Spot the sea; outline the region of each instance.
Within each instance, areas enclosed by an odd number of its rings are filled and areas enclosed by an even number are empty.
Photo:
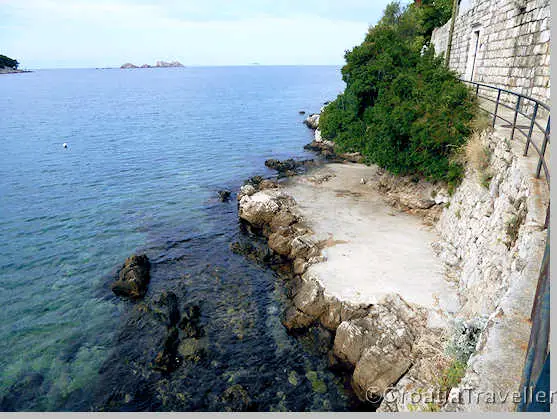
[[[344,88],[339,66],[239,66],[136,69],[80,69],[44,70],[0,76],[0,410],[94,411],[99,410],[174,410],[343,411],[357,408],[345,378],[329,368],[326,354],[311,338],[289,334],[280,321],[287,300],[284,281],[275,271],[231,251],[230,245],[246,235],[239,226],[234,192],[251,176],[273,177],[274,173],[263,166],[266,159],[314,158],[302,148],[314,135],[302,122],[309,113],[318,112],[324,102],[335,98]],[[169,289],[177,293],[181,303],[198,303],[207,344],[202,360],[186,363],[171,373],[155,373],[148,365],[156,350],[150,323],[134,324],[130,319]],[[112,295],[110,284],[126,257],[136,253],[146,253],[151,262],[151,282],[145,299],[135,303]],[[217,191],[226,189],[233,192],[230,202],[220,202]]]

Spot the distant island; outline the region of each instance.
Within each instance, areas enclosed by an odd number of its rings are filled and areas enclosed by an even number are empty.
[[[0,74],[5,74],[18,73],[29,72],[27,71],[18,69],[19,65],[18,61],[9,57],[0,54]]]
[[[131,63],[126,63],[120,66],[121,69],[148,68],[159,68],[180,67],[185,67],[180,62],[176,61],[167,62],[163,61],[157,61],[154,66],[148,64],[144,64],[140,66],[135,65]]]

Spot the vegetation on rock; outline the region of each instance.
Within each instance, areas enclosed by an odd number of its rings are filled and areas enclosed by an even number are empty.
[[[464,172],[462,164],[456,157],[457,152],[466,142],[473,129],[473,121],[477,108],[474,98],[467,87],[459,81],[456,74],[444,66],[442,58],[437,57],[432,46],[428,43],[433,27],[443,23],[447,16],[446,1],[424,1],[421,6],[410,5],[403,9],[397,2],[388,5],[382,18],[376,26],[370,28],[363,43],[345,54],[346,64],[342,70],[343,79],[346,83],[346,90],[326,107],[320,118],[319,126],[324,137],[335,142],[339,152],[360,152],[368,162],[377,164],[396,174],[404,175],[409,174],[425,177],[430,180],[443,180],[454,186],[460,181]]]

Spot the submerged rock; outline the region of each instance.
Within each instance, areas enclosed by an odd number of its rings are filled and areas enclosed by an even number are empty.
[[[198,362],[206,355],[208,346],[208,342],[207,338],[186,338],[181,341],[177,349],[178,353],[182,357],[184,361]]]
[[[177,356],[177,351],[179,343],[179,331],[175,328],[171,328],[168,332],[163,344],[163,348],[158,352],[151,364],[152,368],[165,373],[169,373],[175,370],[180,364],[180,360]]]
[[[118,275],[118,280],[113,283],[111,287],[112,291],[118,296],[136,299],[142,298],[145,295],[150,278],[150,264],[149,260],[145,254],[140,255],[133,255],[126,260]]]
[[[251,403],[251,399],[248,393],[243,386],[239,384],[235,384],[224,391],[221,397],[221,400],[223,404],[224,410],[230,412],[236,412],[247,411],[250,407]]]
[[[178,299],[176,295],[172,292],[162,292],[155,300],[153,306],[153,312],[157,314],[162,320],[168,328],[175,327],[180,319],[180,314],[178,304]]]
[[[231,191],[227,190],[220,190],[222,191],[218,191],[218,196],[220,201],[222,202],[226,202],[230,200],[231,195]]]
[[[200,306],[196,304],[186,304],[183,310],[183,314],[178,326],[184,333],[186,337],[193,338],[201,338],[204,334],[204,329],[199,325],[200,321],[201,311]]]

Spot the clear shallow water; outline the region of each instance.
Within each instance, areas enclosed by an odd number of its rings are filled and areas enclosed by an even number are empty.
[[[211,364],[197,367],[196,379],[189,386],[219,388],[241,374],[259,409],[344,409],[348,403],[334,387],[335,377],[324,369],[323,359],[286,334],[279,321],[282,295],[281,284],[269,270],[251,264],[228,250],[228,245],[238,238],[235,203],[216,203],[216,190],[238,188],[244,179],[256,174],[269,174],[262,165],[266,158],[309,157],[301,148],[312,139],[298,111],[316,112],[325,100],[333,98],[344,88],[337,67],[237,67],[131,70],[55,70],[0,76],[0,238],[0,397],[10,395],[9,407],[17,409],[95,409],[91,394],[99,387],[98,372],[113,354],[123,315],[130,307],[107,293],[107,278],[132,252],[145,251],[154,264],[148,299],[161,290],[185,286],[190,297],[206,303],[202,311],[211,342]],[[307,370],[316,370],[329,387],[328,394],[312,395],[311,384],[307,395],[285,381],[296,368],[301,378]],[[189,402],[155,403],[150,409],[219,409],[211,397],[192,395]],[[121,386],[134,385],[123,376]],[[243,325],[241,334],[229,325]],[[269,383],[254,378],[268,375]],[[138,403],[130,407],[149,408]]]

